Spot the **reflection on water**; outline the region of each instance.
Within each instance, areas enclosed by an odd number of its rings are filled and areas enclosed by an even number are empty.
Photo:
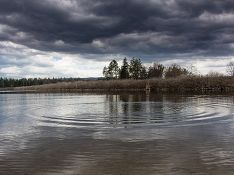
[[[110,175],[173,174],[177,175],[198,174],[226,175],[233,174],[234,166],[234,132],[233,107],[234,101],[232,96],[186,96],[131,94],[112,95],[76,94],[0,94],[0,174],[9,175],[41,174],[50,175],[58,174],[85,175]]]

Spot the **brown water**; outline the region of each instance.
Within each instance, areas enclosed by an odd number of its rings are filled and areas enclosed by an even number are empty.
[[[207,175],[233,175],[234,171],[234,96],[182,96],[160,95],[162,96],[140,94],[130,95],[58,94],[0,94],[0,175],[7,175],[113,175],[156,175],[160,174],[175,175],[186,175],[190,174]]]

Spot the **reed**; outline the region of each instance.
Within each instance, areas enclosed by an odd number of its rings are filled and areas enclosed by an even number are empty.
[[[89,92],[96,91],[102,91],[106,92],[111,91],[145,91],[146,88],[153,92],[234,92],[234,77],[222,76],[216,76],[218,77],[210,76],[181,76],[181,77],[166,79],[157,79],[135,80],[130,79],[124,80],[93,80],[70,82],[66,82],[51,84],[41,85],[22,87],[17,87],[13,90],[33,90],[37,92],[61,92],[65,91],[72,92],[81,92],[85,91]]]

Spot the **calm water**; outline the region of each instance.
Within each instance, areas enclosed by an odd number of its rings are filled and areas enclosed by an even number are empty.
[[[0,94],[0,175],[7,175],[84,175],[154,175],[158,174],[181,175],[196,174],[203,175],[229,175],[233,175],[234,169],[234,96],[174,96],[164,95],[160,96],[140,94],[132,95],[53,94]]]

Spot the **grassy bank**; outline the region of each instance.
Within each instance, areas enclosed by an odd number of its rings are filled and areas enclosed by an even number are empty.
[[[145,91],[147,86],[151,92],[198,92],[198,93],[202,92],[206,93],[207,92],[234,92],[234,77],[205,77],[187,76],[183,77],[168,79],[161,79],[139,80],[100,80],[86,81],[66,82],[51,84],[33,86],[23,87],[17,87],[13,90],[32,90],[38,92],[101,92],[124,91]]]

